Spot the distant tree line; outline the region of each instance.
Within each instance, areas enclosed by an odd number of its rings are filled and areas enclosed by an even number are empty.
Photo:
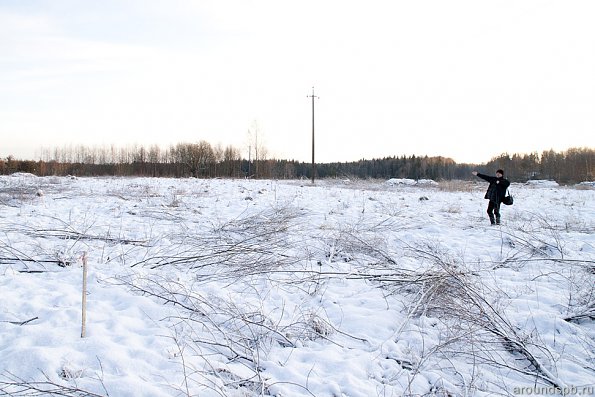
[[[180,143],[165,149],[158,146],[97,147],[76,146],[43,150],[38,161],[16,159],[11,156],[0,160],[0,174],[9,174],[17,172],[26,172],[41,176],[57,175],[96,176],[122,176],[224,178],[311,179],[311,164],[292,160],[268,159],[262,155],[252,160],[243,158],[240,150],[232,146],[213,146],[204,140],[196,143]],[[562,184],[568,184],[595,180],[595,149],[583,148],[573,148],[563,152],[545,151],[541,154],[503,154],[484,164],[458,164],[450,158],[421,156],[401,156],[341,163],[324,163],[316,165],[316,178],[378,178],[382,179],[399,178],[443,180],[462,179],[472,179],[471,171],[475,169],[492,175],[497,168],[505,169],[507,178],[515,182],[522,182],[531,179],[541,179],[554,180]]]
[[[552,150],[542,152],[542,154],[534,153],[521,155],[517,154],[512,155],[504,154],[489,161],[486,165],[486,169],[493,170],[500,168],[506,170],[506,177],[514,181],[526,181],[532,179],[540,179],[553,180],[563,184],[572,184],[587,181],[595,181],[595,149],[585,148],[572,148],[562,152],[556,152]]]

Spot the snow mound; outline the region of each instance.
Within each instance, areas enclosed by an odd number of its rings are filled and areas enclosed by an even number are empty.
[[[17,172],[10,175],[12,177],[29,178],[37,178],[37,176],[31,173],[21,172]]]
[[[526,182],[526,185],[537,187],[557,187],[560,185],[556,182],[551,180],[530,180]]]
[[[404,186],[425,185],[439,185],[435,181],[428,179],[421,179],[417,180],[404,178],[392,178],[384,182],[388,185],[393,186],[406,185]]]
[[[412,179],[401,178],[399,179],[395,178],[391,178],[385,183],[391,186],[402,185],[406,185],[410,186],[416,184],[416,181]]]
[[[425,185],[436,186],[439,184],[433,180],[429,179],[419,179],[417,182],[418,185]]]

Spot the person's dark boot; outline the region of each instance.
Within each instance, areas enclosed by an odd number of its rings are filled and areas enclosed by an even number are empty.
[[[495,219],[497,225],[500,225],[501,224],[501,220],[499,216]]]
[[[494,216],[490,214],[489,217],[491,224],[494,225],[496,224]]]

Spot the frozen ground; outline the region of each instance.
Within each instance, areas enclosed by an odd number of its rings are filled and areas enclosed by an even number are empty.
[[[345,397],[394,396],[487,396],[573,393],[592,396],[595,388],[595,191],[591,186],[560,187],[550,183],[511,186],[516,204],[503,208],[503,226],[491,227],[486,217],[485,183],[440,183],[325,181],[318,182],[235,180],[83,178],[38,178],[26,175],[0,177],[0,395],[121,396],[322,396]],[[81,336],[83,257],[89,265],[85,338]]]

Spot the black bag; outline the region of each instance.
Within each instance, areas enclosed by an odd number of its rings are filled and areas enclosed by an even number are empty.
[[[508,205],[513,205],[514,200],[513,197],[507,189],[506,194],[503,199],[502,202],[503,204]]]

